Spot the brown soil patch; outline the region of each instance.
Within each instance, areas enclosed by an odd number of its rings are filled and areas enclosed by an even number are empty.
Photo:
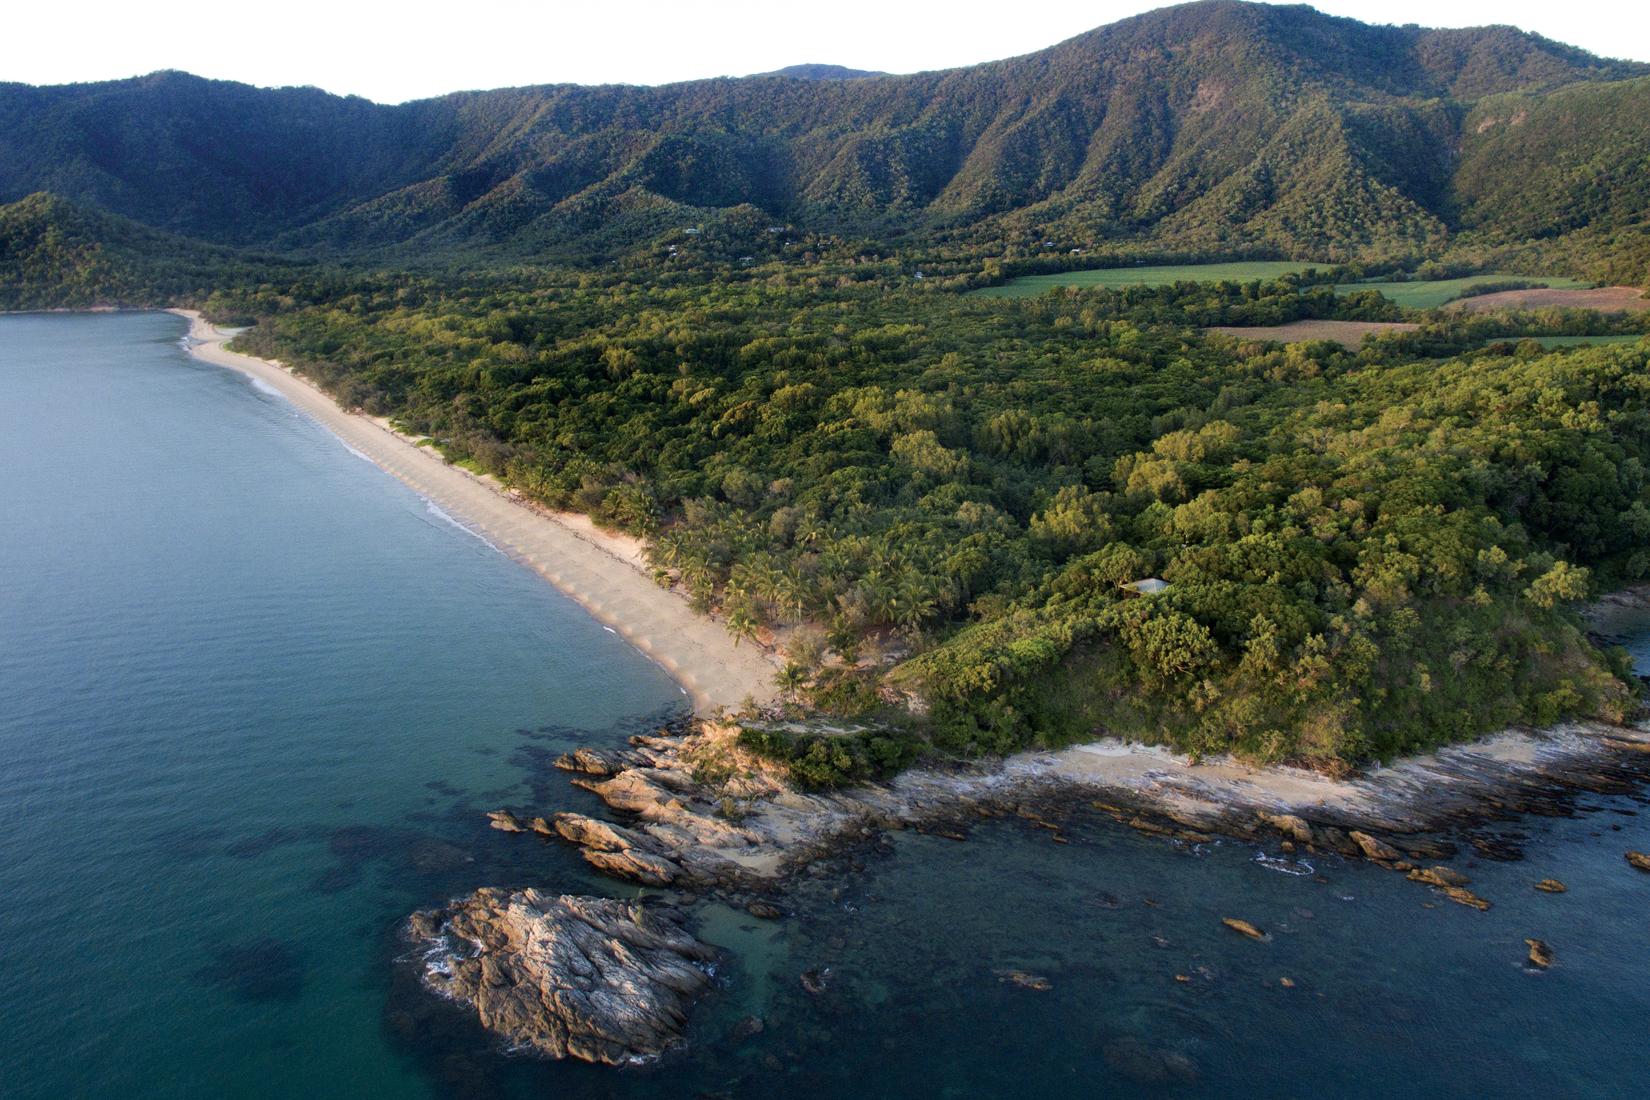
[[[1540,288],[1505,291],[1465,298],[1450,304],[1449,308],[1478,313],[1507,309],[1531,310],[1549,308],[1587,309],[1602,312],[1635,312],[1650,311],[1650,301],[1641,289],[1633,287],[1607,287],[1592,289],[1560,289]]]
[[[1211,327],[1208,331],[1250,340],[1287,343],[1318,340],[1328,340],[1338,342],[1348,349],[1358,350],[1367,334],[1415,331],[1420,326],[1409,323],[1339,321],[1331,320],[1302,320],[1279,326],[1237,327],[1231,326]]]

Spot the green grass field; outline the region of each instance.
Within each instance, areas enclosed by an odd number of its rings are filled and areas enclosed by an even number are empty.
[[[1336,291],[1343,294],[1375,289],[1404,309],[1434,309],[1457,299],[1469,288],[1502,283],[1531,284],[1558,289],[1583,289],[1593,284],[1562,277],[1537,277],[1496,274],[1485,274],[1454,279],[1405,282],[1369,282],[1336,285]]]
[[[1549,348],[1636,343],[1645,337],[1639,334],[1615,334],[1611,335],[1587,335],[1503,337],[1488,341],[1486,345],[1505,342],[1516,343],[1526,339],[1533,339],[1544,347]]]
[[[1180,282],[1202,282],[1271,280],[1286,274],[1302,272],[1316,265],[1289,262],[1257,261],[1194,265],[1148,266],[1086,270],[1044,275],[1022,276],[1000,286],[981,288],[969,293],[979,296],[1015,298],[1038,296],[1055,287],[1093,287],[1162,286]]]

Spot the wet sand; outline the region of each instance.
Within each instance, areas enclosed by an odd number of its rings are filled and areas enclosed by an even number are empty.
[[[672,674],[701,714],[773,699],[776,664],[758,645],[736,645],[721,624],[693,611],[683,597],[658,585],[649,574],[640,541],[600,530],[584,516],[547,512],[514,497],[496,481],[446,463],[438,453],[395,431],[386,420],[344,411],[324,392],[276,362],[229,351],[225,345],[233,336],[207,323],[196,310],[171,310],[191,322],[189,353],[202,361],[241,372],[269,386],[350,446],[500,549],[530,567]]]

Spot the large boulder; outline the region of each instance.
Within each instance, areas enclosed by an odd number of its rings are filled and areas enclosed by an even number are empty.
[[[483,889],[444,908],[417,912],[408,921],[408,936],[423,947],[423,980],[428,988],[476,1010],[481,1023],[516,1049],[556,1059],[571,1057],[608,1065],[644,1061],[659,1055],[681,1035],[694,1000],[712,985],[706,968],[717,952],[692,935],[679,911],[616,899]]]

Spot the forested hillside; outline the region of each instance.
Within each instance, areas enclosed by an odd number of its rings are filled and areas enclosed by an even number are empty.
[[[1571,205],[1579,179],[1542,185],[1520,202],[1485,172],[1511,128],[1476,130],[1494,111],[1525,112],[1547,144],[1515,151],[1551,174],[1580,157],[1611,162],[1612,184],[1641,191],[1646,171],[1631,124],[1633,89],[1594,95],[1592,87],[1645,74],[1646,66],[1608,61],[1508,28],[1450,31],[1371,26],[1298,8],[1209,0],[1127,19],[1034,54],[975,67],[907,76],[863,75],[826,66],[649,88],[556,86],[469,92],[389,108],[308,89],[263,90],[169,73],[104,84],[46,88],[0,85],[0,202],[47,190],[167,230],[219,243],[389,257],[481,249],[498,255],[603,259],[736,209],[753,209],[775,225],[881,241],[918,237],[988,254],[1137,241],[1175,252],[1263,252],[1323,260],[1437,256],[1457,231],[1499,227],[1514,206],[1521,238],[1565,233],[1593,207]]]
[[[887,281],[831,282],[828,267],[794,277],[776,263],[737,276],[659,283],[616,273],[433,281],[407,276],[222,296],[213,308],[261,317],[249,346],[301,366],[342,398],[430,436],[454,459],[494,473],[532,498],[650,538],[655,565],[743,637],[781,630],[790,661],[785,683],[826,712],[889,717],[925,744],[960,753],[997,752],[1109,733],[1323,767],[1406,751],[1503,726],[1589,712],[1621,717],[1630,703],[1613,664],[1585,641],[1567,607],[1592,586],[1650,575],[1650,439],[1645,344],[1547,353],[1534,346],[1479,349],[1495,320],[1460,321],[1351,354],[1330,343],[1274,348],[1199,335],[1191,325],[1392,309],[1288,278],[1278,283],[1084,291],[1020,300],[974,299]],[[884,738],[870,757],[839,743],[808,766],[816,780],[872,772],[905,759]],[[1141,599],[1121,586],[1151,576],[1171,583],[1164,595]]]
[[[221,286],[269,279],[293,273],[302,266],[280,258],[258,257],[181,238],[46,194],[37,194],[0,208],[0,310],[113,306],[157,306],[202,299]]]

